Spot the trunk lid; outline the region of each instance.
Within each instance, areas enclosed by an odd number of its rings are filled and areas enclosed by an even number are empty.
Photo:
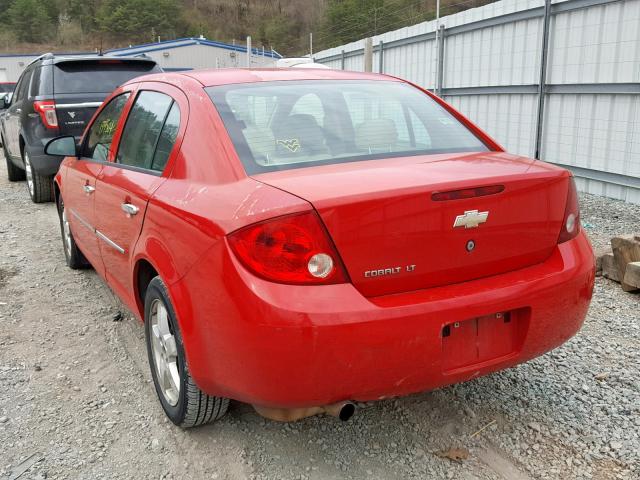
[[[258,180],[309,201],[319,213],[342,259],[355,287],[365,296],[379,296],[457,283],[507,272],[545,261],[555,248],[563,219],[569,177],[565,170],[538,161],[497,152],[470,154],[448,154],[339,164],[266,173],[253,176]],[[503,184],[504,190],[500,193],[463,199],[434,201],[432,193]],[[488,212],[485,222],[475,228],[455,227],[456,217],[482,220],[482,212]],[[474,249],[467,248],[472,241]]]

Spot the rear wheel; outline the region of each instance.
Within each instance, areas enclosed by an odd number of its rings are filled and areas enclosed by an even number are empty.
[[[3,153],[6,163],[7,168],[8,180],[12,182],[21,181],[25,181],[25,171],[16,166],[10,159],[9,154],[3,137],[2,139]]]
[[[156,391],[161,404],[166,414],[173,423],[184,428],[199,426],[220,419],[226,412],[230,401],[226,398],[210,396],[200,390],[191,378],[184,351],[184,347],[173,307],[169,298],[165,284],[159,277],[155,277],[150,283],[146,291],[145,304],[145,333],[149,362]]]
[[[61,232],[65,257],[67,265],[72,269],[79,269],[91,266],[82,253],[78,248],[73,237],[68,220],[67,214],[62,197],[59,198],[58,209],[60,221]]]
[[[38,174],[33,168],[31,162],[29,153],[25,150],[23,156],[28,190],[31,198],[34,203],[43,203],[53,201],[53,190],[52,186],[53,180],[53,176],[46,176]]]

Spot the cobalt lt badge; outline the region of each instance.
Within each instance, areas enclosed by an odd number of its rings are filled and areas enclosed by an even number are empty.
[[[463,215],[458,215],[454,221],[453,228],[461,227],[468,228],[476,228],[482,223],[486,223],[489,213],[488,211],[482,212],[477,211],[479,210],[471,210],[469,211],[465,211]]]

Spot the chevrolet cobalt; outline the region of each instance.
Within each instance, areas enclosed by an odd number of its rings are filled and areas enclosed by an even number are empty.
[[[91,265],[144,324],[151,373],[162,408],[175,424],[190,428],[222,417],[231,398],[251,404],[268,419],[293,420],[324,412],[346,419],[353,413],[353,401],[368,401],[410,394],[464,381],[527,361],[562,344],[579,330],[587,312],[594,281],[594,260],[589,242],[581,227],[575,183],[569,171],[540,161],[506,153],[497,143],[443,101],[409,82],[383,75],[311,69],[228,70],[149,75],[133,80],[115,90],[91,120],[79,144],[70,136],[49,141],[46,153],[65,156],[54,183],[66,262],[72,269]]]

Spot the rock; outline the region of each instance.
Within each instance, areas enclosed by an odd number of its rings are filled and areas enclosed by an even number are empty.
[[[602,276],[611,280],[618,282],[620,282],[620,275],[617,264],[615,261],[613,253],[607,253],[601,257],[601,268]]]
[[[594,250],[594,254],[596,266],[596,276],[602,276],[602,265],[603,257],[608,254],[612,254],[610,247],[604,247]]]
[[[3,424],[8,422],[9,418],[6,416],[0,416],[0,424]]]
[[[161,448],[159,440],[157,438],[153,438],[151,441],[151,449],[154,451],[159,451]]]
[[[626,283],[624,280],[627,264],[634,262],[640,262],[640,241],[633,237],[626,236],[628,237],[615,237],[611,239],[612,250],[616,264],[618,268],[619,275],[622,281],[621,285],[624,291],[632,291],[638,289],[634,285]]]
[[[541,427],[539,423],[535,422],[529,422],[528,427],[537,432],[541,432]]]
[[[626,265],[626,269],[624,275],[622,285],[628,285],[630,289],[629,292],[633,289],[640,289],[640,261],[635,262],[631,262]]]

